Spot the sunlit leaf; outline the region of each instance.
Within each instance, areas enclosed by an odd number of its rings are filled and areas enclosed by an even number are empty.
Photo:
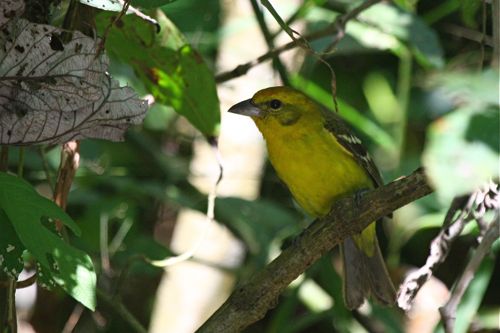
[[[90,309],[95,309],[95,297],[96,277],[92,262],[88,255],[64,242],[59,236],[47,228],[47,224],[54,224],[53,220],[49,221],[48,219],[56,219],[60,221],[76,234],[81,233],[72,219],[53,202],[39,195],[30,184],[20,178],[0,172],[0,208],[5,214],[0,220],[5,223],[5,217],[12,226],[24,247],[29,250],[53,281],[74,298]]]
[[[79,0],[80,3],[102,10],[118,12],[122,11],[125,4],[125,1],[113,0]],[[132,12],[129,8],[128,13]]]
[[[439,197],[446,202],[456,195],[468,193],[490,179],[498,179],[500,158],[499,154],[500,136],[498,129],[500,125],[500,116],[498,82],[498,72],[489,70],[479,73],[456,72],[452,73],[443,73],[431,80],[431,86],[457,106],[455,110],[449,114],[438,119],[429,127],[427,144],[423,156],[423,162],[426,167],[429,178],[435,186]]]
[[[361,13],[359,17],[361,21],[366,23],[366,29],[376,29],[384,33],[395,37],[408,45],[422,65],[437,67],[442,67],[444,64],[442,47],[436,34],[424,21],[414,14],[404,11],[394,6],[383,4],[378,4]]]
[[[476,73],[462,72],[441,72],[437,75],[432,76],[429,80],[429,85],[451,101],[454,105],[476,105],[474,109],[481,108],[481,105],[499,105],[500,101],[499,96],[499,71],[491,69]]]
[[[388,4],[377,4],[360,13],[359,20],[350,20],[346,27],[346,37],[352,37],[342,39],[336,48],[336,54],[341,54],[364,51],[368,48],[391,51],[398,56],[406,49],[409,49],[415,56],[417,61],[423,66],[441,68],[444,64],[444,55],[437,34],[417,15]],[[308,16],[310,21],[328,24],[338,17],[338,13],[323,9],[315,8]],[[313,43],[323,48],[331,44],[329,37]]]
[[[480,116],[469,108],[462,108],[435,121],[428,130],[428,139],[423,156],[423,162],[430,180],[435,187],[439,197],[446,203],[455,196],[468,193],[490,179],[498,179],[500,157],[497,149],[492,149],[491,142],[497,142],[499,133],[480,130],[474,130],[475,126],[472,120],[481,117],[484,121],[499,124],[499,108],[490,108],[483,111]]]
[[[161,32],[157,35],[155,26],[149,25],[135,16],[125,16],[109,30],[106,46],[111,55],[119,60],[132,66],[138,76],[157,102],[174,107],[175,111],[184,116],[205,135],[212,136],[217,134],[220,121],[220,115],[219,104],[213,74],[208,68],[199,54],[184,39],[182,35],[177,29],[164,15],[161,11],[156,11],[156,17],[161,27]],[[100,16],[98,20],[98,27],[101,32],[114,19],[109,14]]]

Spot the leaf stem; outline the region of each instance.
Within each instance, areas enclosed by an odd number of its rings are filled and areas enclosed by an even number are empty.
[[[8,169],[8,154],[9,150],[8,146],[4,145],[2,145],[0,149],[0,172],[6,172]]]
[[[296,10],[285,22],[285,25],[288,26],[290,25],[298,19],[299,19],[305,16],[312,6],[319,6],[323,4],[327,0],[316,1],[318,0],[305,0]],[[283,30],[279,29],[278,30],[272,33],[271,36],[273,39],[277,37],[281,32]]]
[[[40,146],[39,151],[40,157],[42,161],[42,164],[43,168],[46,178],[46,180],[52,192],[53,195],[54,191],[54,186],[50,172],[50,169],[46,155],[44,146]]]
[[[405,149],[405,141],[407,125],[407,116],[409,104],[411,87],[411,79],[412,73],[413,57],[410,51],[404,47],[399,58],[399,64],[397,88],[397,96],[400,114],[399,117],[399,123],[396,130],[395,136],[397,148],[398,148],[397,165],[400,166]]]
[[[0,286],[0,325],[1,333],[17,333],[17,324],[15,302],[16,279],[9,277],[7,279],[1,282],[5,282],[5,286]]]
[[[462,274],[454,286],[450,298],[445,306],[444,306],[439,309],[443,322],[446,333],[453,333],[457,310],[459,304],[467,288],[471,282],[486,255],[490,253],[493,243],[500,237],[500,222],[497,214],[494,220],[490,225],[482,241],[474,252],[471,258],[467,264]]]
[[[263,13],[260,8],[256,0],[250,0],[254,13],[266,43],[269,50],[271,50],[275,47],[273,38],[265,21]],[[282,81],[283,85],[289,85],[290,83],[286,69],[279,57],[279,55],[274,55],[272,60],[274,66],[278,72]]]
[[[493,38],[493,50],[491,66],[498,71],[500,64],[500,18],[498,14],[500,11],[500,0],[492,0],[491,4],[492,8],[491,12],[492,14],[492,20],[493,26],[492,30]]]
[[[25,149],[24,147],[20,147],[19,150],[19,156],[17,173],[18,177],[22,178],[23,176],[24,167],[25,155]]]
[[[104,303],[111,309],[115,311],[118,315],[124,319],[135,332],[143,333],[147,333],[146,329],[130,311],[120,302],[106,294],[103,290],[97,289],[96,291],[99,299]]]

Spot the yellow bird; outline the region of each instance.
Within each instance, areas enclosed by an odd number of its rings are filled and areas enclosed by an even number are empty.
[[[384,184],[377,168],[360,141],[337,114],[326,110],[302,93],[290,87],[271,87],[258,92],[250,99],[239,103],[230,108],[229,112],[251,117],[266,141],[269,158],[279,177],[285,183],[300,206],[309,214],[316,217],[322,217],[328,213],[334,201],[340,197]],[[344,266],[344,297],[346,305],[349,309],[358,308],[371,293],[380,303],[387,305],[393,304],[395,300],[395,290],[387,271],[378,245],[374,222],[361,233],[345,240],[341,248]]]

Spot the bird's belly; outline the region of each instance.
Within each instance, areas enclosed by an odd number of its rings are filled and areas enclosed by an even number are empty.
[[[343,195],[353,193],[357,190],[372,187],[372,182],[362,167],[358,165],[351,155],[329,137],[320,139],[315,138],[305,138],[277,147],[268,144],[271,162],[281,180],[285,183],[300,206],[308,213],[314,216],[322,216],[328,213],[334,200]]]

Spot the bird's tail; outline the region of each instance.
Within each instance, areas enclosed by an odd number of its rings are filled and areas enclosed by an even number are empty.
[[[375,232],[375,224],[373,223],[358,236],[350,237],[345,240],[341,250],[343,256],[344,272],[344,298],[347,308],[352,309],[358,308],[370,294],[379,302],[384,305],[390,305],[394,303],[396,294],[394,287],[388,273],[382,256],[379,247]]]

